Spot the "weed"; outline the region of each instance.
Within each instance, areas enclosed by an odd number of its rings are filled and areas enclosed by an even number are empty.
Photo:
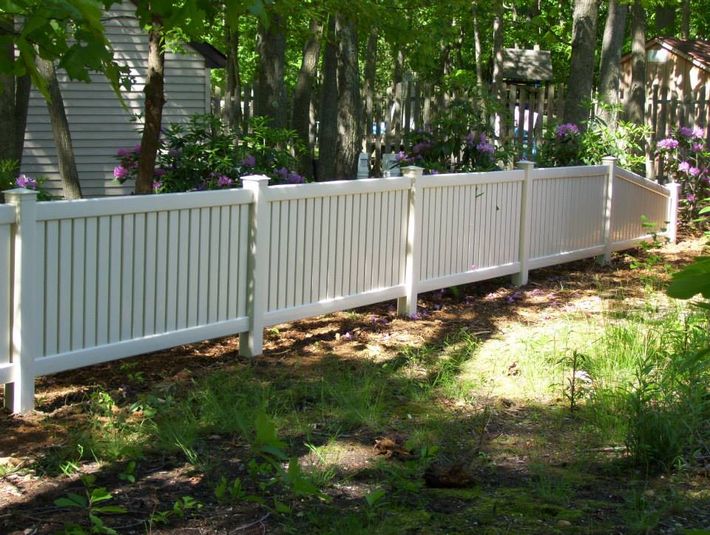
[[[587,394],[591,380],[588,373],[581,368],[588,363],[588,357],[574,349],[570,355],[560,360],[559,363],[567,367],[570,371],[569,375],[566,379],[566,383],[563,388],[563,395],[569,402],[569,407],[571,414],[577,410],[580,400]]]
[[[80,478],[85,487],[85,491],[84,495],[73,493],[68,493],[54,502],[57,507],[78,509],[84,512],[87,516],[89,523],[91,533],[95,533],[111,535],[116,535],[117,531],[107,526],[104,522],[103,515],[110,514],[122,514],[126,513],[126,509],[122,506],[107,504],[113,497],[109,491],[103,487],[95,487],[95,477],[91,475],[87,475]],[[74,524],[68,524],[65,528],[65,532],[78,533],[83,533],[83,528]]]

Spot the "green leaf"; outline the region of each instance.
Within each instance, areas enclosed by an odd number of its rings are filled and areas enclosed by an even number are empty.
[[[59,507],[67,507],[86,508],[88,505],[87,501],[85,497],[74,493],[68,493],[65,497],[59,498],[54,501],[54,504]]]
[[[123,514],[127,512],[127,510],[125,507],[116,505],[104,505],[106,506],[93,507],[92,510],[97,513],[108,514]]]
[[[103,487],[99,487],[92,490],[90,497],[90,502],[93,504],[112,499],[112,495],[107,489]]]
[[[365,496],[366,503],[370,507],[374,506],[383,499],[386,493],[383,489],[376,489],[370,493]]]
[[[672,281],[667,291],[668,295],[675,298],[682,299],[688,299],[699,293],[707,299],[710,299],[710,257],[697,257],[695,261],[680,271],[675,273],[672,278]]]

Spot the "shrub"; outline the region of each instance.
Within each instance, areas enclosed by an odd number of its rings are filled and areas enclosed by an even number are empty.
[[[397,161],[403,165],[417,165],[423,167],[428,175],[444,172],[467,172],[496,170],[500,169],[510,161],[510,152],[496,141],[485,119],[486,100],[482,99],[483,105],[474,106],[468,101],[456,101],[449,106],[443,116],[436,121],[430,131],[417,130],[406,135],[404,141],[404,150],[398,154]]]
[[[566,123],[546,129],[537,157],[537,164],[541,167],[552,167],[578,165],[582,164],[581,143],[581,131],[578,125],[571,123]]]
[[[695,230],[707,229],[707,219],[701,217],[703,213],[703,208],[708,206],[710,194],[710,149],[705,145],[704,136],[705,132],[702,128],[680,127],[672,136],[658,141],[656,145],[658,155],[661,161],[663,174],[681,185],[680,207],[680,221]]]
[[[165,130],[158,155],[154,175],[154,192],[159,193],[232,188],[238,186],[241,177],[254,174],[262,174],[271,177],[272,184],[304,182],[304,178],[291,169],[296,169],[298,156],[303,149],[295,133],[289,130],[269,127],[266,118],[256,117],[252,120],[248,133],[240,134],[224,125],[219,117],[212,115],[196,115],[186,124],[172,124]],[[137,176],[140,145],[134,147],[118,149],[116,156],[120,163],[114,170],[114,178],[122,183]]]

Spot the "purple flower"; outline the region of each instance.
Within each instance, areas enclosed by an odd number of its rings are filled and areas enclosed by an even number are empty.
[[[679,130],[679,134],[683,137],[689,138],[693,137],[694,133],[694,129],[690,127],[681,127]]]
[[[139,155],[141,151],[141,144],[139,143],[135,145],[134,146],[131,151],[137,155]]]
[[[489,154],[493,154],[495,151],[495,147],[491,144],[487,142],[480,142],[476,147],[476,148],[479,152]]]
[[[37,190],[38,184],[36,180],[23,174],[17,177],[16,182],[17,187],[26,189]]]
[[[692,133],[693,137],[698,138],[704,138],[705,134],[705,130],[703,128],[697,127],[693,127]]]
[[[685,161],[682,161],[678,166],[678,171],[681,172],[688,172],[690,168],[691,167],[689,162]]]
[[[700,175],[701,171],[698,167],[690,167],[688,171],[689,175],[696,177]]]
[[[398,162],[406,161],[407,159],[407,154],[403,151],[401,151],[395,154],[395,161]]]
[[[124,167],[119,165],[114,168],[113,172],[114,178],[120,182],[124,182],[128,177],[129,173],[129,170]]]
[[[132,153],[131,149],[125,148],[118,148],[116,152],[116,156],[120,158],[123,158],[128,156]]]
[[[152,186],[153,192],[156,193],[157,193],[162,186],[162,183],[159,181],[153,181]]]
[[[289,172],[286,178],[286,182],[290,184],[301,184],[305,182],[305,181],[304,177],[294,172]]]
[[[276,174],[281,178],[285,180],[287,179],[289,172],[289,171],[286,167],[282,167],[278,169],[277,168]]]
[[[233,184],[233,180],[227,176],[223,175],[220,175],[217,180],[217,182],[218,186],[223,187],[227,187],[232,185]]]
[[[686,201],[690,203],[695,203],[697,199],[696,195],[694,194],[688,194],[686,197]]]
[[[167,172],[164,168],[158,168],[154,169],[154,176],[156,177],[160,177],[164,176]]]
[[[676,139],[670,138],[666,138],[661,140],[657,144],[657,148],[664,150],[672,150],[678,147],[679,143]]]
[[[255,156],[251,155],[247,155],[242,161],[241,164],[243,167],[250,168],[254,168],[256,165],[256,160]]]
[[[691,147],[692,152],[698,153],[699,152],[703,152],[705,148],[703,144],[701,143],[693,143]]]
[[[572,123],[565,123],[557,127],[555,131],[555,136],[559,139],[575,136],[580,133],[579,128],[576,124]]]

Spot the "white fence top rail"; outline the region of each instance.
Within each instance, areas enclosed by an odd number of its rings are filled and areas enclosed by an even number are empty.
[[[15,208],[12,206],[0,206],[0,224],[13,224],[16,220]]]
[[[603,164],[598,166],[579,166],[556,168],[535,168],[531,169],[530,174],[531,179],[560,178],[581,178],[585,177],[605,175],[609,172],[609,168]]]
[[[215,207],[219,206],[248,204],[253,202],[253,194],[250,190],[238,189],[214,191],[177,193],[170,194],[141,196],[133,196],[46,202],[38,203],[38,221],[119,215],[186,209]]]
[[[371,193],[389,191],[408,190],[411,186],[411,178],[406,177],[386,179],[379,178],[322,182],[305,184],[271,186],[268,190],[267,197],[268,201],[275,201],[298,200],[312,198],[320,198],[341,195]]]
[[[417,179],[417,185],[424,188],[433,187],[439,187],[467,185],[492,184],[521,181],[524,177],[524,171],[520,170],[508,170],[510,171],[485,172],[449,174],[442,174],[422,176]]]
[[[670,193],[668,189],[661,185],[638,175],[634,173],[618,167],[615,167],[615,177],[634,183],[639,186],[665,197],[670,197]]]

